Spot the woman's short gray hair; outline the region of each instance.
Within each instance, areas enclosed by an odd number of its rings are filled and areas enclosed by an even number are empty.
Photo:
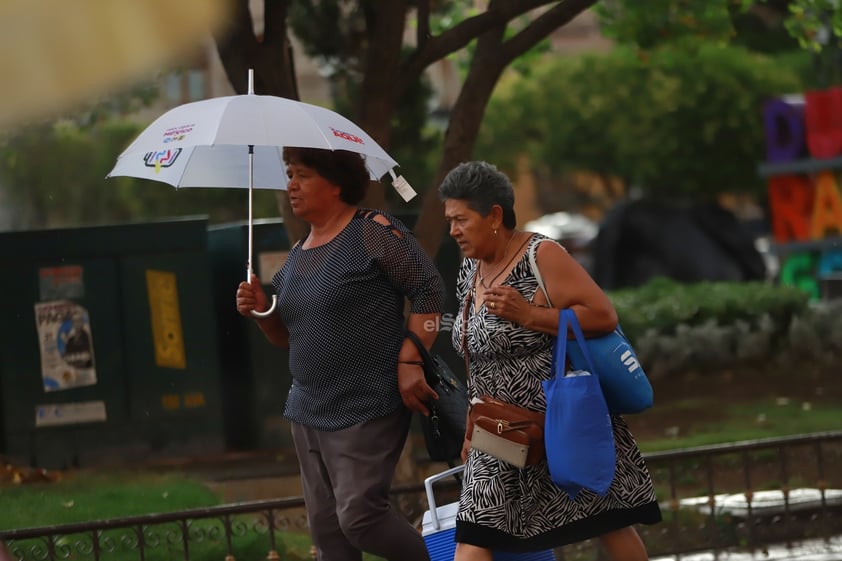
[[[494,205],[499,205],[503,211],[503,225],[510,229],[516,227],[516,219],[514,209],[514,193],[513,186],[509,178],[494,165],[483,161],[472,161],[459,164],[449,172],[442,182],[439,188],[439,198],[443,201],[449,199],[458,199],[466,201],[468,207],[477,212],[482,216],[487,216]]]
[[[493,164],[487,162],[475,161],[461,163],[450,171],[439,186],[439,198],[443,201],[449,199],[461,199],[468,203],[468,208],[476,211],[482,216],[487,216],[493,206],[498,204],[503,210],[503,225],[507,228],[513,228],[518,224],[515,215],[515,191],[509,178]]]

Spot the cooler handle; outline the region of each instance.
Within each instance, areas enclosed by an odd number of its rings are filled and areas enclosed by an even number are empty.
[[[433,483],[441,479],[443,479],[464,471],[464,465],[459,465],[437,474],[428,477],[424,480],[424,484],[426,492],[431,520],[432,527],[436,530],[440,530],[440,523],[437,515],[436,506],[433,490]]]

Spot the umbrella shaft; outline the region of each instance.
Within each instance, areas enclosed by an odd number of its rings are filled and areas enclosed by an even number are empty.
[[[251,276],[253,269],[252,265],[253,243],[253,171],[254,149],[254,145],[248,145],[248,157],[249,161],[248,170],[248,245],[247,268],[247,282],[251,282]]]

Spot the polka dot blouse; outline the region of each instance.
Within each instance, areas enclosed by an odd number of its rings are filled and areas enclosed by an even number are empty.
[[[292,380],[284,411],[286,419],[320,430],[334,431],[389,414],[402,405],[397,383],[397,357],[404,338],[404,300],[409,298],[411,313],[441,313],[445,298],[444,283],[432,260],[425,253],[410,230],[393,216],[376,211],[390,221],[389,227],[371,218],[371,211],[361,210],[337,236],[326,244],[304,250],[299,243],[291,251],[284,265],[272,279],[278,298],[278,311],[289,332],[289,364]]]

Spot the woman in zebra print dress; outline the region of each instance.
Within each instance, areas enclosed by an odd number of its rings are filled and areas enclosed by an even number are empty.
[[[469,393],[472,398],[485,394],[536,411],[545,411],[546,404],[541,382],[549,377],[552,347],[558,328],[558,309],[573,308],[586,335],[609,332],[617,325],[617,315],[610,301],[582,267],[557,243],[539,243],[547,237],[515,229],[514,196],[510,180],[493,166],[484,162],[467,162],[452,169],[439,188],[451,234],[465,256],[457,279],[457,295],[465,322],[455,321],[452,338],[456,349],[469,355]],[[466,467],[456,524],[456,561],[492,560],[492,551],[538,551],[597,537],[613,561],[642,561],[648,554],[633,525],[657,523],[662,519],[649,473],[634,439],[621,416],[612,417],[617,457],[615,480],[604,498],[583,489],[573,501],[551,481],[546,461],[521,469],[471,448],[468,434],[462,454]],[[548,307],[529,263],[528,251],[537,244],[536,259],[554,308]]]

